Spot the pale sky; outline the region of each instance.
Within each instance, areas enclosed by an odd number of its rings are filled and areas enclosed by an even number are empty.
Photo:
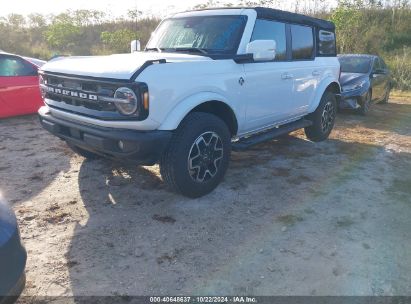
[[[207,2],[207,0],[174,0],[172,1],[160,0],[76,0],[0,0],[0,15],[7,15],[11,13],[17,13],[25,15],[32,13],[55,14],[62,12],[68,9],[94,9],[103,11],[109,13],[114,17],[126,15],[128,9],[137,8],[148,15],[156,15],[162,17],[177,12],[189,9],[198,4]],[[300,3],[309,2],[313,5],[316,1],[315,0],[277,0],[280,9],[285,9],[292,10],[296,1]],[[220,2],[228,2],[235,3],[235,0],[220,0]],[[335,0],[329,0],[330,4],[335,2]]]

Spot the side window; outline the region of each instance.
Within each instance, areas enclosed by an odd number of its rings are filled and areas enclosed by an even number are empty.
[[[378,58],[376,58],[373,63],[373,67],[372,71],[374,72],[378,72],[376,71],[381,69],[380,64],[380,62]]]
[[[387,66],[383,59],[381,58],[379,58],[380,64],[381,69],[386,70],[388,70]]]
[[[308,26],[295,25],[291,25],[292,47],[292,59],[297,60],[312,59],[314,47],[313,32],[312,28]]]
[[[336,45],[335,34],[332,32],[327,31],[323,30],[319,30],[318,35],[318,51],[319,55],[331,55],[335,56],[336,52]]]
[[[37,71],[36,70],[32,65],[26,62],[19,58],[13,57],[1,57],[0,60],[0,76],[6,77],[25,76],[33,76],[37,75]]]
[[[275,61],[280,61],[286,59],[286,35],[285,24],[280,22],[271,21],[258,19],[256,22],[252,36],[251,41],[258,40],[276,40],[276,54]]]

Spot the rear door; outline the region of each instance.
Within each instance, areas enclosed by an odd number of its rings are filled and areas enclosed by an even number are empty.
[[[0,55],[0,117],[5,117],[33,113],[37,111],[43,103],[41,97],[38,84],[38,76],[37,68],[30,63],[19,57],[10,55]]]
[[[314,29],[309,26],[293,24],[289,24],[289,31],[291,38],[291,60],[288,65],[289,74],[292,76],[293,85],[292,98],[288,101],[289,105],[288,117],[293,117],[307,114],[308,108],[314,98],[315,90],[318,86],[320,80],[323,73],[323,68],[317,61],[315,57],[314,40]]]
[[[386,75],[383,73],[380,61],[378,58],[375,58],[373,63],[372,74],[371,85],[372,83],[372,99],[375,100],[379,100],[383,97],[385,82]]]
[[[387,91],[388,90],[390,89],[391,83],[391,78],[389,70],[387,66],[382,58],[379,58],[380,63],[380,67],[383,72],[384,77],[383,82],[382,93],[382,97],[380,98],[384,98]]]

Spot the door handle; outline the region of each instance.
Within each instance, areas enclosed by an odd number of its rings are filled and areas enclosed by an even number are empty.
[[[294,78],[293,74],[285,73],[284,72],[281,76],[282,79],[285,80]]]
[[[321,75],[320,71],[316,70],[315,69],[312,73],[313,76],[320,76]]]

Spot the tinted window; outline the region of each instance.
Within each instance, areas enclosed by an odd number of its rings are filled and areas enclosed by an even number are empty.
[[[380,65],[383,70],[387,70],[388,69],[383,59],[381,58],[379,58],[380,62]]]
[[[251,41],[258,40],[276,40],[276,54],[275,61],[282,60],[286,60],[286,39],[285,24],[283,23],[265,20],[257,20],[255,26],[251,40]]]
[[[336,53],[336,47],[335,34],[332,32],[327,31],[323,30],[319,30],[319,38],[318,53],[321,55],[335,55]]]
[[[37,72],[35,68],[30,64],[19,58],[15,57],[0,57],[0,76],[12,77],[15,76],[32,76],[37,75]]]
[[[373,72],[377,72],[376,71],[381,69],[380,62],[377,57],[374,61],[373,68]]]
[[[291,25],[292,45],[292,59],[311,59],[313,54],[313,48],[314,44],[313,39],[313,32],[311,27],[305,26],[295,25]]]
[[[370,69],[371,63],[371,59],[366,57],[354,56],[353,57],[347,56],[343,56],[338,58],[340,62],[341,70],[341,72],[354,73],[368,73]]]

